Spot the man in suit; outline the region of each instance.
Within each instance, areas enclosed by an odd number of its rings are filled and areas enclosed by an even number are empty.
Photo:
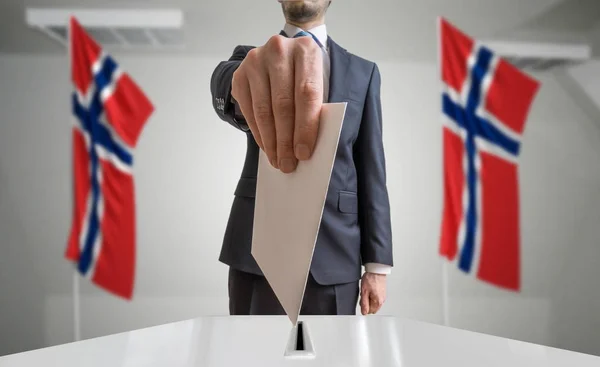
[[[393,264],[390,213],[382,138],[382,115],[380,99],[380,74],[376,64],[349,53],[326,35],[325,14],[332,2],[328,0],[279,0],[286,20],[284,29],[260,47],[237,46],[228,60],[218,64],[211,77],[211,89],[214,109],[219,117],[247,135],[247,150],[245,162],[236,190],[219,260],[230,266],[229,283],[230,315],[265,314],[284,314],[283,309],[251,255],[251,243],[259,148],[265,152],[273,166],[285,173],[293,172],[299,160],[309,160],[315,143],[322,103],[347,102],[347,107],[303,302],[300,314],[354,315],[360,292],[361,314],[375,314],[386,299],[386,278]]]

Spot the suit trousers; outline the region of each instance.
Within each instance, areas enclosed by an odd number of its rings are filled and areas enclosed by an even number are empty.
[[[230,315],[285,315],[285,312],[265,277],[241,271],[230,267],[228,283]],[[310,274],[309,276],[300,313],[302,315],[355,315],[359,292],[359,281],[344,284],[328,285],[319,285]]]

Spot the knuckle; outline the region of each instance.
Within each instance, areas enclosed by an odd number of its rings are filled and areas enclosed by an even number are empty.
[[[232,93],[237,93],[239,89],[241,86],[241,79],[243,76],[243,75],[239,68],[233,73],[232,80]]]
[[[240,79],[245,76],[245,70],[244,66],[240,64],[239,68],[238,66],[237,68],[232,75],[234,82],[236,79]]]
[[[270,38],[266,44],[267,49],[272,53],[279,56],[279,55],[283,55],[285,51],[285,42],[284,37],[283,37],[279,35],[275,35]]]
[[[280,109],[276,109],[276,113],[278,121],[285,127],[290,127],[293,129],[295,122],[294,123],[295,116],[294,111],[291,109],[286,108],[282,108]]]
[[[271,158],[277,156],[277,148],[276,141],[269,136],[261,136],[266,154]]]
[[[254,107],[254,112],[255,116],[259,123],[263,125],[267,123],[271,119],[272,113],[271,109],[269,105],[262,103],[260,103],[255,106]]]
[[[307,49],[311,49],[312,47],[316,47],[316,45],[314,41],[311,37],[307,36],[303,37],[300,37],[296,38],[297,44],[301,47]]]
[[[276,111],[281,114],[285,114],[287,116],[293,116],[294,112],[293,113],[294,102],[293,97],[285,94],[276,94],[273,99],[273,106]]]
[[[291,151],[293,147],[293,143],[291,139],[283,138],[278,138],[277,140],[277,144],[278,148],[285,152]]]
[[[299,96],[305,100],[309,102],[318,101],[321,97],[321,91],[319,83],[309,80],[307,80],[300,84],[298,90]]]
[[[296,51],[302,58],[312,58],[317,56],[321,52],[317,44],[309,37],[302,37],[298,39]]]
[[[282,57],[278,56],[276,57],[272,57],[269,61],[269,66],[268,71],[275,81],[290,83],[290,72],[289,72],[291,65]]]
[[[252,66],[255,66],[258,62],[259,58],[259,54],[260,52],[258,48],[254,48],[249,51],[244,59],[243,63],[246,67],[248,65]]]

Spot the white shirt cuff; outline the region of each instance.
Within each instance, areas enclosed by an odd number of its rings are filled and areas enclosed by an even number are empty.
[[[379,274],[386,274],[386,275],[391,273],[391,268],[393,268],[389,265],[380,264],[376,263],[367,263],[363,266],[365,267],[365,272]]]

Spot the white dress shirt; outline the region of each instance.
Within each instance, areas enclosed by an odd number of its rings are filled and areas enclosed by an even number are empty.
[[[326,25],[324,24],[305,31],[309,32],[317,38],[323,47],[322,49],[323,53],[323,102],[327,104],[329,93],[330,71],[331,69],[330,60],[327,47],[328,47],[327,38],[328,38]],[[370,273],[385,274],[391,274],[391,266],[383,264],[373,263],[365,263],[365,271]],[[286,23],[283,30],[289,38],[304,30],[293,25]]]

